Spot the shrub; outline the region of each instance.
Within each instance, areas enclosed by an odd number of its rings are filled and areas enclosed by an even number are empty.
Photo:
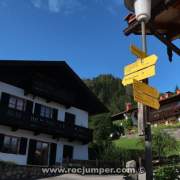
[[[166,155],[168,151],[175,150],[177,150],[179,148],[179,144],[177,139],[173,136],[172,137],[171,133],[164,129],[164,126],[154,127],[152,134],[152,151],[154,155],[162,156]],[[137,141],[137,146],[139,146],[144,148],[145,146],[145,139],[143,138],[139,138],[138,143]]]
[[[162,180],[166,179],[175,180],[179,180],[180,178],[178,177],[180,172],[180,167],[176,165],[164,165],[166,166],[159,167],[156,169],[156,173],[153,177],[156,179],[154,180]]]
[[[130,155],[130,151],[128,149],[120,147],[115,147],[115,144],[110,140],[108,141],[104,141],[100,143],[102,144],[98,144],[98,151],[96,151],[98,158],[102,160],[117,160],[117,161],[121,160],[125,160],[125,162],[131,159]]]
[[[5,161],[0,159],[0,166],[4,168],[6,166],[10,166],[17,165],[17,163],[12,161]]]
[[[123,121],[122,126],[125,127],[123,128],[128,130],[126,131],[132,130],[133,126],[133,122],[131,118],[129,117]]]

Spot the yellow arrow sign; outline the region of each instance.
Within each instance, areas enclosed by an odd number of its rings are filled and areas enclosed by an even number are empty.
[[[141,91],[141,92],[153,97],[158,98],[159,96],[158,90],[155,88],[146,84],[136,80],[135,78],[133,81],[133,89],[140,91]]]
[[[140,60],[136,62],[124,67],[124,75],[127,75],[134,72],[147,67],[155,64],[158,58],[156,55],[153,55],[149,56],[145,58],[142,60]]]
[[[141,93],[140,91],[134,90],[133,89],[134,97],[134,101],[136,101],[148,106],[153,107],[151,108],[159,109],[160,105],[157,99],[154,98],[145,94]]]
[[[122,83],[125,87],[127,84],[132,84],[133,82],[134,77],[136,80],[142,80],[155,75],[155,65],[154,65],[152,66],[151,66],[142,70],[141,70],[137,72],[124,77]]]
[[[130,44],[130,52],[132,53],[141,59],[142,59],[149,56],[147,55],[149,54],[147,54],[132,44]]]

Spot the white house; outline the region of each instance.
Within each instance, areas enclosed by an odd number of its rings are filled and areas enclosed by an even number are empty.
[[[133,125],[136,126],[137,126],[138,122],[137,116],[138,112],[138,108],[131,108],[131,102],[127,102],[129,103],[126,103],[126,110],[122,112],[120,112],[111,116],[111,119],[114,121],[118,120],[122,120],[123,122],[123,120],[129,118],[127,117],[131,117],[131,118],[133,122]]]
[[[163,96],[163,95],[159,97],[160,108],[158,110],[154,109],[151,109],[151,121],[152,125],[157,126],[159,124],[169,124],[169,123],[177,120],[180,121],[180,90],[177,90],[176,94],[174,95],[170,95],[170,92],[166,92],[165,96]]]
[[[109,112],[107,108],[92,92],[69,66],[63,61],[8,61],[1,60],[0,63],[0,160],[13,161],[19,164],[42,165],[54,165],[58,162],[67,157],[75,159],[88,159],[88,148],[87,144],[93,140],[93,131],[88,128],[88,116],[102,113]]]

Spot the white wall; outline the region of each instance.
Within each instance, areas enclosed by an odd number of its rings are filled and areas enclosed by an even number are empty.
[[[169,104],[161,106],[160,107],[158,110],[154,109],[151,110],[151,112],[156,113],[154,112],[159,112],[165,110],[179,106],[180,106],[180,102],[174,102]]]
[[[7,84],[2,82],[0,82],[0,99],[1,97],[1,93],[4,92],[20,97],[29,100],[34,101],[34,106],[36,102],[37,103],[54,108],[58,109],[58,120],[63,121],[64,121],[65,116],[65,112],[68,112],[76,115],[75,124],[80,126],[87,127],[88,127],[88,112],[72,107],[68,109],[63,105],[59,104],[55,102],[46,103],[46,99],[41,98],[36,96],[34,100],[33,99],[33,95],[30,94],[26,96],[24,96],[24,90]]]
[[[137,113],[137,109],[136,111],[133,111],[131,115],[132,120],[134,125],[138,125],[138,122],[137,124],[138,120],[134,117],[135,113]]]
[[[63,157],[63,146],[66,145],[70,145],[74,147],[73,152],[73,159],[81,159],[88,160],[88,147],[87,145],[83,145],[81,141],[68,142],[68,139],[62,138],[60,138],[58,142],[56,139],[52,139],[52,136],[44,134],[39,134],[41,135],[35,136],[34,137],[33,132],[29,131],[21,130],[20,129],[15,132],[12,132],[10,127],[0,125],[0,133],[7,135],[10,135],[19,137],[23,137],[28,138],[27,148],[26,153],[26,155],[11,154],[3,153],[0,152],[0,159],[2,160],[9,161],[13,161],[19,164],[27,164],[27,160],[29,144],[29,139],[34,139],[51,143],[57,143],[56,162],[61,162]],[[50,154],[50,150],[49,148],[49,152]]]
[[[135,111],[134,111],[131,113],[125,113],[123,114],[125,118],[126,119],[131,116],[132,122],[133,120],[133,125],[137,125],[138,124],[137,121],[138,121],[134,116],[137,111],[136,109]]]
[[[161,108],[157,109],[159,110],[153,109],[152,108],[151,112],[156,113],[169,109],[173,109],[172,108],[180,106],[180,102],[179,101],[177,102],[170,103],[159,107]],[[166,123],[164,122],[178,119],[180,123],[180,116],[179,114],[178,118],[174,117],[175,116],[171,117],[166,118],[168,119],[163,119],[155,121],[154,124],[158,124],[163,122]]]
[[[30,94],[26,96],[24,96],[24,90],[7,84],[2,82],[0,82],[0,99],[1,97],[1,93],[4,92],[29,100],[33,101],[35,106],[35,103],[37,103],[48,106],[52,108],[54,108],[58,109],[58,120],[63,121],[64,121],[65,116],[65,112],[68,112],[76,115],[75,124],[80,126],[87,127],[88,127],[88,112],[72,107],[68,109],[63,105],[54,102],[46,103],[46,99],[41,98],[36,96],[34,100],[33,99],[33,95]],[[20,137],[24,137],[30,139],[35,139],[47,142],[52,142],[57,143],[57,155],[56,159],[57,163],[62,161],[63,151],[63,145],[69,145],[74,146],[73,154],[73,158],[76,159],[83,159],[87,160],[88,158],[88,149],[87,145],[82,145],[82,142],[78,141],[70,142],[68,142],[68,139],[62,138],[61,138],[58,143],[57,140],[52,139],[52,136],[43,134],[37,135],[39,136],[34,136],[32,131],[19,130],[15,132],[12,132],[10,127],[2,126],[0,124],[0,133],[6,134],[7,135],[11,135]],[[0,159],[4,160],[8,160],[17,162],[19,164],[26,164],[27,162],[28,146],[27,148],[26,155],[16,155],[12,154],[0,153]],[[28,140],[28,144],[29,146],[29,142]]]

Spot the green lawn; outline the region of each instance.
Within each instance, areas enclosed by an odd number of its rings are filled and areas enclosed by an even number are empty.
[[[125,147],[129,149],[140,149],[140,148],[136,146],[138,139],[139,138],[122,138],[120,139],[114,141],[114,142],[117,147]]]
[[[138,139],[139,138],[121,138],[123,139],[114,140],[115,145],[118,147],[124,147],[130,150],[131,151],[131,155],[134,156],[140,154],[138,155],[142,154],[142,153],[144,149],[142,147],[138,147],[136,146]],[[180,151],[180,140],[179,143],[179,149],[177,150],[171,151],[167,153],[167,155],[171,155],[175,154],[178,155]]]
[[[142,155],[144,150],[142,150],[144,149],[136,146],[138,139],[139,138],[121,138],[123,139],[114,140],[115,146],[118,147],[122,147],[126,148],[130,150],[130,153],[132,158],[136,158],[136,156],[140,155],[140,156]]]

